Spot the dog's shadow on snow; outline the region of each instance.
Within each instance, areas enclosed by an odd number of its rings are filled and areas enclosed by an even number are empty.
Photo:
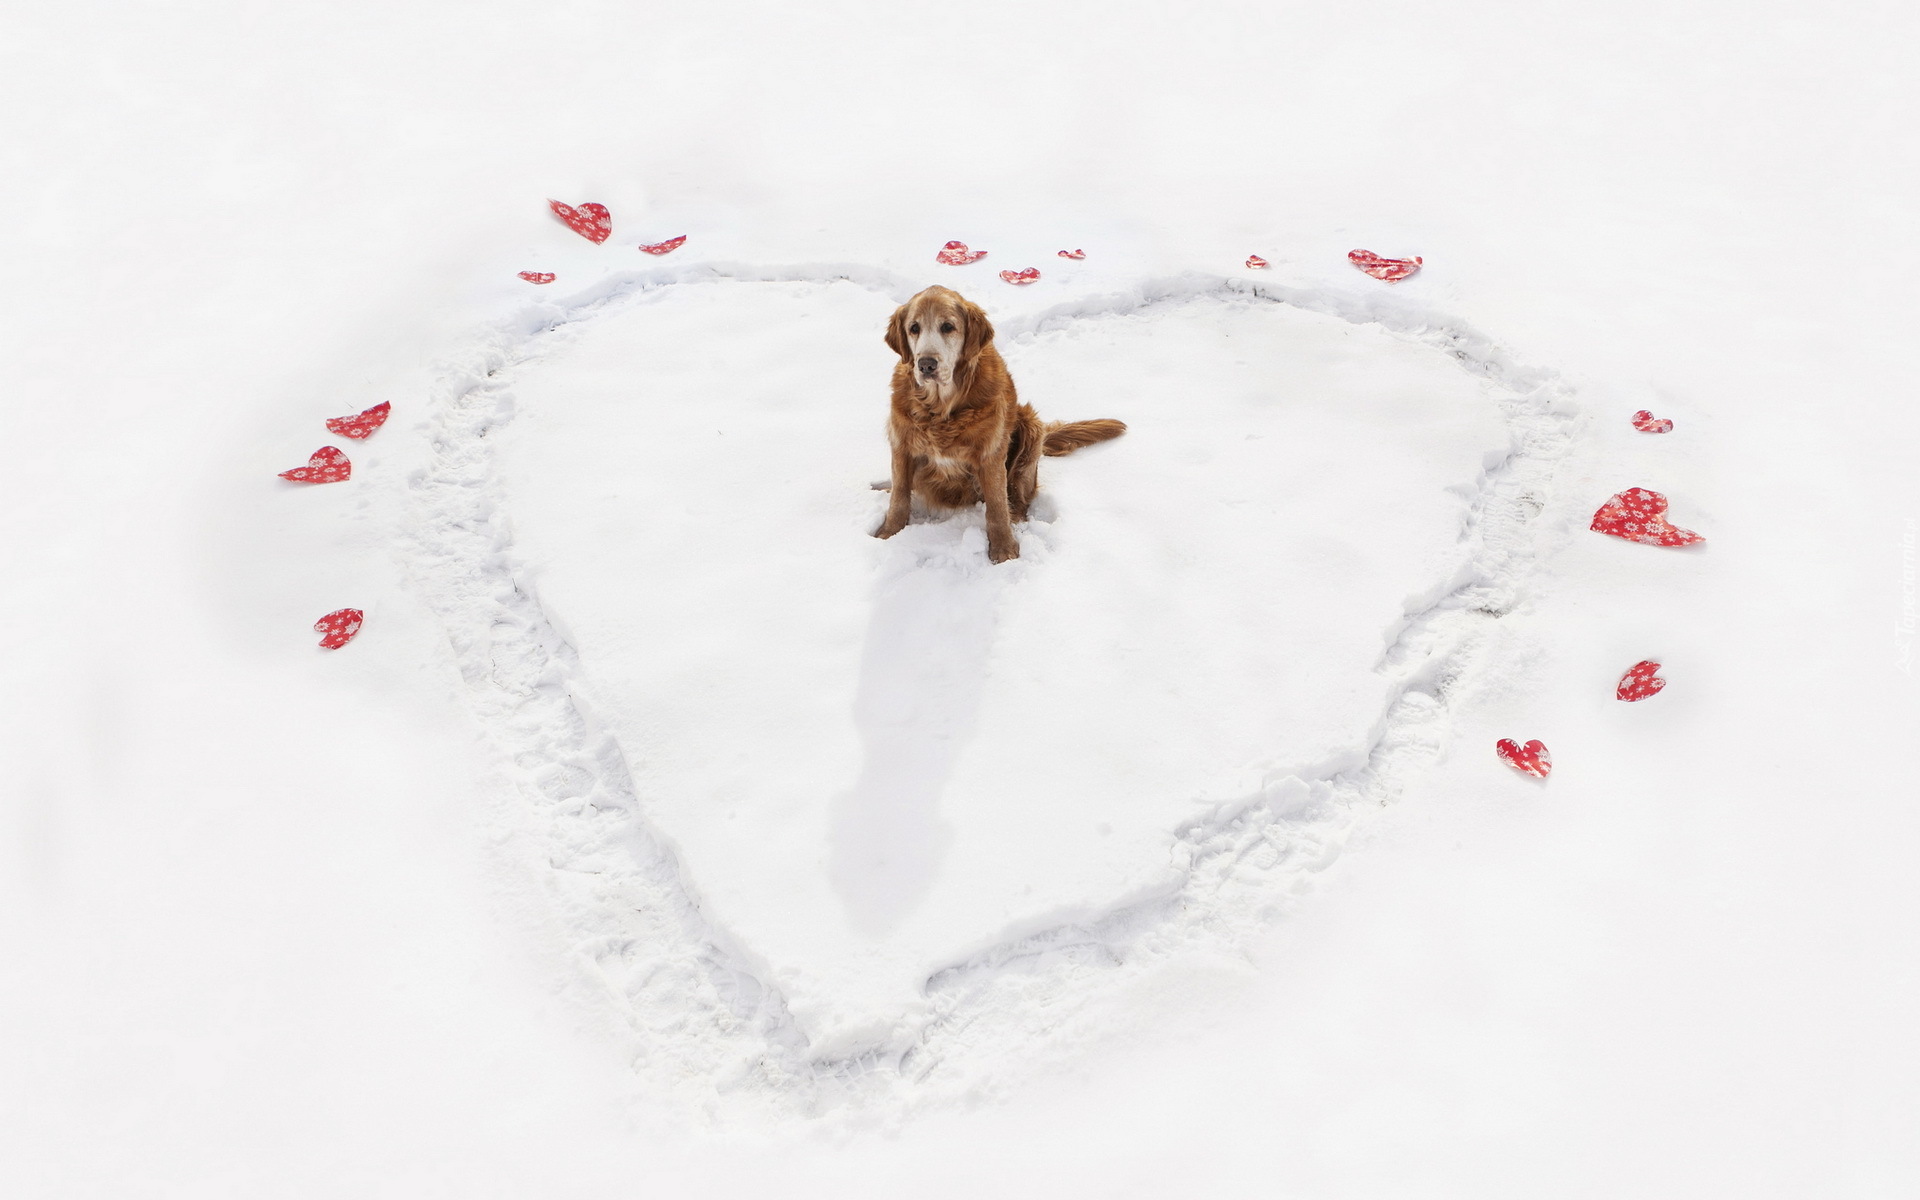
[[[863,651],[853,714],[864,745],[862,768],[851,789],[835,798],[829,873],[856,929],[875,936],[888,934],[926,897],[949,850],[952,834],[939,805],[961,754],[975,733],[1002,595],[1026,570],[1022,561],[994,566],[986,561],[984,530],[977,514],[910,526],[889,542]],[[1023,547],[1039,544],[1037,526],[1021,527]]]

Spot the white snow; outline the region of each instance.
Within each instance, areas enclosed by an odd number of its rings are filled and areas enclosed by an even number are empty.
[[[539,10],[501,4],[250,8],[66,5],[13,17],[0,84],[10,255],[0,672],[0,1188],[14,1195],[545,1196],[616,1190],[682,1194],[1163,1196],[1909,1195],[1917,1180],[1912,745],[1916,415],[1910,399],[1913,18],[1903,13],[1719,6],[1227,5],[1165,12],[987,4],[934,15],[863,3]],[[1016,563],[988,568],[975,515],[876,540],[890,305],[935,281],[985,304],[1023,393],[1047,418],[1122,417],[1127,437],[1042,466],[1045,494]],[[1630,485],[1660,490],[1706,547],[1663,551],[1586,532],[1594,507]],[[273,478],[331,440],[321,420],[393,402],[346,484],[299,488]],[[607,203],[616,233],[594,247],[545,213],[546,198]],[[1545,740],[1556,772],[1536,785],[1492,756],[1496,737]],[[1386,286],[1346,265],[1349,248],[1426,257],[1419,276]],[[314,618],[348,604],[369,617],[344,651],[315,649]],[[1624,706],[1612,683],[1639,658],[1664,662],[1665,692]],[[990,253],[966,269],[931,262],[949,237]],[[1677,424],[1656,437],[1626,423],[1643,406]],[[687,233],[668,259],[633,247]]]
[[[1046,333],[998,337],[1027,398],[1059,416],[1125,415],[1129,440],[1052,463],[1018,563],[987,570],[980,514],[915,525],[887,544],[864,539],[884,505],[866,481],[886,471],[875,400],[891,360],[872,349],[905,280],[887,295],[847,283],[677,283],[593,310],[561,342],[497,382],[501,504],[544,611],[580,657],[575,693],[619,743],[647,815],[678,847],[710,914],[771,963],[810,1043],[832,1046],[851,1029],[878,1030],[943,966],[1020,933],[1098,915],[1119,899],[1177,888],[1167,835],[1185,819],[1289,777],[1322,778],[1359,768],[1398,687],[1375,669],[1412,596],[1450,591],[1463,567],[1469,495],[1509,441],[1488,386],[1439,352],[1371,327],[1229,293],[1056,321]]]

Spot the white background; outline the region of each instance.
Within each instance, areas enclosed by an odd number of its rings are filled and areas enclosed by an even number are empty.
[[[1209,1192],[1307,1196],[1908,1195],[1915,1186],[1914,680],[1899,664],[1904,537],[1920,517],[1911,357],[1913,18],[1893,6],[1244,5],[1165,13],[1092,6],[707,5],[695,10],[489,5],[72,5],[9,17],[1,70],[9,333],[0,500],[5,553],[0,802],[0,1172],[18,1195],[553,1196],[593,1192],[1131,1196]],[[1017,1086],[890,1118],[696,1118],[661,1100],[564,989],[553,920],[488,840],[486,748],[435,617],[409,590],[384,510],[411,464],[437,360],[527,297],[515,270],[601,271],[605,249],[556,237],[545,197],[606,202],[624,244],[689,233],[687,251],[747,262],[918,262],[950,236],[1009,255],[1096,244],[1145,276],[1270,258],[1277,279],[1360,288],[1346,249],[1424,254],[1416,296],[1564,375],[1593,418],[1559,478],[1563,505],[1640,483],[1668,492],[1711,546],[1683,559],[1583,534],[1554,555],[1454,723],[1453,751],[1234,966],[1172,968],[1113,1001],[1112,1036]],[[271,479],[320,444],[318,421],[386,399],[396,422],[355,453],[356,484],[306,495]],[[1486,747],[1514,734],[1548,739],[1559,769],[1544,789],[1511,776]],[[348,656],[313,652],[307,624],[343,603],[380,611]],[[1646,655],[1668,662],[1669,693],[1629,708],[1607,696],[1620,665]],[[1635,441],[1623,415],[1646,406],[1677,420],[1672,442]]]

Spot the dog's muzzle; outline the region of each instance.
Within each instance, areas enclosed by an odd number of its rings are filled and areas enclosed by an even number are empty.
[[[918,367],[921,374],[930,378],[938,375],[939,364],[937,359],[930,356],[918,358]]]

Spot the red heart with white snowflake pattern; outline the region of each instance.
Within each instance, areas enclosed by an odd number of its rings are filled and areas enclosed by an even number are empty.
[[[343,646],[357,635],[364,621],[364,611],[352,608],[346,608],[326,614],[315,623],[314,630],[325,635],[319,643],[322,648],[335,649]]]
[[[1649,410],[1639,410],[1633,415],[1632,422],[1637,430],[1648,433],[1661,433],[1670,432],[1673,428],[1673,422],[1669,419],[1655,418]]]
[[[331,446],[326,446],[314,452],[307,466],[296,468],[280,473],[281,478],[296,482],[321,484],[347,480],[351,473],[351,463],[343,452]]]
[[[1421,268],[1423,258],[1398,259],[1386,258],[1366,250],[1356,249],[1348,254],[1350,262],[1364,272],[1382,281],[1395,282],[1407,278]]]
[[[1270,263],[1263,258],[1257,255],[1250,255],[1245,262],[1245,266],[1252,269],[1260,269],[1269,267]]]
[[[1501,759],[1517,770],[1534,777],[1544,779],[1550,774],[1552,767],[1551,755],[1540,740],[1530,740],[1523,747],[1511,739],[1502,738],[1496,744],[1496,752]]]
[[[640,245],[637,249],[648,254],[658,256],[667,254],[678,248],[687,241],[687,235],[681,235],[658,243]]]
[[[541,285],[552,283],[556,277],[555,273],[523,271],[518,273],[518,277],[530,283]]]
[[[329,431],[346,438],[358,440],[366,439],[387,421],[390,411],[390,402],[382,402],[358,414],[346,417],[327,419],[325,423]]]
[[[1661,665],[1658,661],[1644,660],[1628,669],[1618,682],[1615,694],[1620,701],[1639,701],[1655,695],[1666,686],[1667,681],[1657,675]]]
[[[1035,268],[1030,267],[1017,271],[1000,271],[1000,277],[1008,283],[1018,285],[1027,285],[1038,281],[1041,273]]]
[[[1057,252],[1059,257],[1075,260],[1083,260],[1086,256],[1086,252],[1082,249],[1076,249],[1071,251],[1065,250],[1061,250]]]
[[[1590,525],[1592,530],[1633,542],[1670,547],[1704,543],[1706,539],[1695,532],[1672,525],[1665,518],[1669,502],[1664,495],[1647,489],[1635,487],[1611,497],[1595,514]]]
[[[976,261],[987,256],[988,251],[970,251],[964,242],[955,240],[947,242],[935,257],[938,262],[949,265],[965,265]]]
[[[601,204],[590,202],[575,208],[554,200],[549,200],[550,208],[568,227],[597,244],[602,243],[610,237],[612,230],[609,210]]]

